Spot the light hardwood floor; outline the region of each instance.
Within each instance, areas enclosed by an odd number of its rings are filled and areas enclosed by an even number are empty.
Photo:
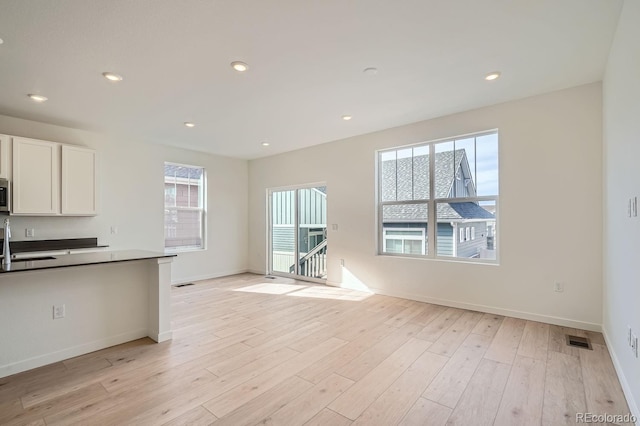
[[[0,425],[258,425],[484,425],[558,425],[575,423],[577,412],[625,414],[629,411],[601,334],[523,320],[283,279],[270,280],[258,275],[246,274],[195,283],[196,285],[172,289],[173,341],[158,344],[142,339],[13,376],[0,379]],[[593,351],[567,347],[563,337],[568,333],[591,337]]]

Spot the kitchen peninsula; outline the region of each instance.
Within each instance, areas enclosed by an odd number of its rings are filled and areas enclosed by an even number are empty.
[[[147,336],[159,343],[172,338],[170,326],[170,288],[172,255],[138,250],[122,251],[104,251],[89,253],[66,254],[41,260],[14,259],[11,264],[0,269],[0,378],[16,373]]]

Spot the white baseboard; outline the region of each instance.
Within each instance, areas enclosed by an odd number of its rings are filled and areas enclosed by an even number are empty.
[[[268,272],[259,270],[253,269],[248,269],[247,272],[254,274],[263,275],[267,275],[267,273]]]
[[[617,375],[620,382],[631,413],[639,420],[635,423],[640,426],[640,411],[637,405],[626,377],[615,351],[614,351],[612,343],[609,338],[604,326],[602,332]]]
[[[150,334],[147,336],[156,342],[159,343],[169,340],[171,340],[173,335],[172,331],[168,331],[157,334],[153,333],[154,334]]]
[[[145,328],[108,337],[69,348],[34,357],[10,364],[0,366],[0,378],[8,376],[64,360],[123,343],[142,338],[147,336],[148,330]]]
[[[225,271],[218,273],[187,277],[188,278],[181,278],[174,280],[172,280],[171,285],[174,285],[188,283],[195,281],[198,281],[223,277],[245,273],[250,272],[249,270],[245,269],[241,269],[239,270],[235,270]]]
[[[374,293],[388,296],[401,298],[440,305],[500,315],[540,322],[592,331],[601,332],[602,328],[601,324],[586,322],[553,316],[513,310],[490,306],[469,303],[429,297],[421,295],[377,289],[369,289]],[[341,287],[338,283],[326,282],[329,285]]]

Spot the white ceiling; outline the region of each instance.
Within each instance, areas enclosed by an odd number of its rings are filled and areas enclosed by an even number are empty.
[[[622,3],[616,0],[200,0],[0,0],[0,110],[2,114],[240,158],[251,159],[523,97],[601,80]],[[124,76],[122,83],[107,82],[100,73],[111,70]],[[228,65],[237,59],[246,62],[251,68],[242,75]],[[39,105],[27,99],[27,93],[40,93],[50,100]],[[494,69],[502,72],[502,78],[486,83],[482,77]],[[377,67],[378,75],[370,76],[363,73],[366,67]],[[185,120],[197,123],[194,129],[183,127]],[[354,116],[350,122],[340,119],[345,113]],[[260,146],[265,139],[271,146]]]

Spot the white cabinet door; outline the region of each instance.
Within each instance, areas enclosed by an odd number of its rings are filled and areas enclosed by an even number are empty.
[[[12,136],[0,134],[0,178],[11,179],[11,142]]]
[[[60,144],[56,143],[25,138],[13,137],[13,198],[12,213],[27,215],[56,215],[60,213]]]
[[[62,215],[97,215],[97,202],[96,179],[97,173],[96,152],[90,149],[79,147],[66,145],[62,145],[62,167],[61,194],[62,198],[61,211]]]

